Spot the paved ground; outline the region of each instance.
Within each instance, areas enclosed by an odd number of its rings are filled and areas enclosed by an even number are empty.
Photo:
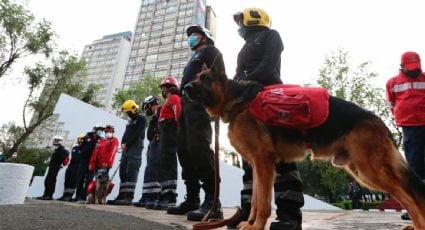
[[[142,208],[122,206],[98,205],[84,205],[65,202],[49,201],[27,200],[24,205],[14,205],[0,206],[0,229],[153,229],[157,230],[178,229],[190,229],[195,222],[188,221],[182,216],[167,215],[164,211],[149,210]],[[382,230],[403,229],[401,228],[411,222],[400,220],[400,213],[391,211],[387,212],[355,210],[356,211],[327,211],[319,210],[317,211],[303,211],[303,229],[306,230],[354,229],[359,230]],[[224,213],[227,218],[234,213],[235,209],[225,209]],[[269,223],[273,220],[273,216],[269,219]],[[79,223],[80,219],[85,221]]]

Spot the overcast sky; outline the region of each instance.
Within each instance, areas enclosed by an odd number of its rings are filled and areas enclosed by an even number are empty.
[[[401,55],[404,51],[413,50],[425,57],[425,39],[423,11],[424,1],[416,0],[394,0],[382,1],[360,0],[355,1],[339,0],[299,0],[295,1],[259,0],[211,0],[206,2],[214,8],[217,18],[217,37],[216,46],[223,52],[228,76],[233,77],[237,53],[243,44],[243,40],[237,35],[237,28],[232,19],[232,14],[247,7],[260,7],[267,11],[272,19],[272,27],[280,32],[286,49],[282,54],[282,78],[285,83],[315,83],[326,56],[340,48],[346,49],[353,63],[353,67],[363,61],[368,61],[372,62],[370,70],[378,73],[382,88],[388,78],[398,73],[398,67]],[[85,45],[105,35],[129,30],[133,32],[141,0],[29,0],[29,8],[35,15],[37,19],[45,18],[53,23],[53,27],[59,37],[58,43],[60,47],[73,50],[80,55]],[[18,70],[0,80],[0,125],[9,121],[21,122],[21,113],[26,91]]]

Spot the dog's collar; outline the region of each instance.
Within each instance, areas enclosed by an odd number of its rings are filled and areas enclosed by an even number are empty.
[[[243,104],[245,100],[244,99],[246,98],[241,97],[237,97],[236,99],[229,101],[231,102],[226,103],[223,109],[223,114],[222,119],[224,123],[227,123],[233,121],[237,114],[238,114],[244,110],[245,108],[246,107],[240,104]],[[239,109],[234,109],[237,108]]]

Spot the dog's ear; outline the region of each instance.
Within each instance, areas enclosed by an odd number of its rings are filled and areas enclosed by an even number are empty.
[[[223,59],[223,55],[220,53],[218,53],[215,57],[213,63],[210,68],[212,72],[221,75],[219,76],[224,76],[225,74],[225,67]]]

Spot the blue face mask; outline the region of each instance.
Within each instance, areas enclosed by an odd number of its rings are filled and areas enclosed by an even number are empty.
[[[245,27],[243,26],[239,26],[238,31],[239,36],[242,38],[244,38],[246,34],[246,32],[247,32]]]
[[[97,132],[96,130],[96,135],[100,137],[103,137],[103,131],[98,130]]]
[[[189,36],[188,39],[188,44],[191,49],[192,49],[198,45],[200,41],[198,38],[199,37],[194,34],[193,34]]]

